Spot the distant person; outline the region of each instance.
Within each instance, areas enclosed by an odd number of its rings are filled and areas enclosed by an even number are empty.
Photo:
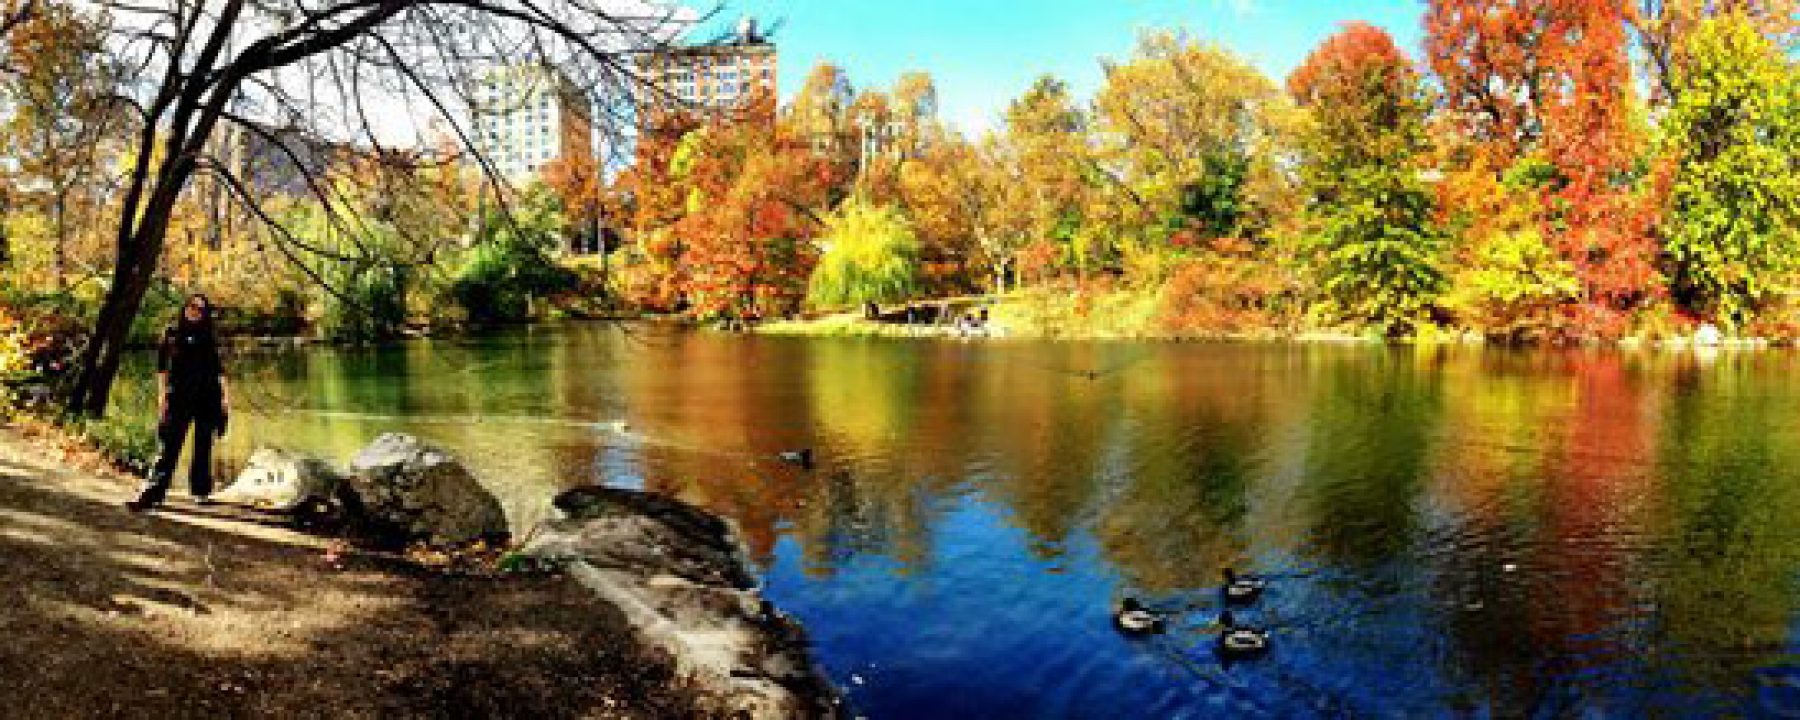
[[[190,492],[198,504],[209,504],[212,490],[211,453],[214,436],[223,435],[229,411],[229,394],[212,317],[212,307],[208,298],[198,293],[188,298],[175,322],[164,332],[158,347],[157,367],[158,387],[158,427],[159,452],[143,490],[127,506],[137,512],[160,505],[164,500],[190,427],[194,436],[188,476]]]

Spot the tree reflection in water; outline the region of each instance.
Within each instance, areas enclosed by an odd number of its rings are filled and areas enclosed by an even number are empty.
[[[649,329],[630,338],[607,328],[577,327],[379,350],[314,351],[238,363],[247,385],[268,398],[227,440],[227,458],[272,441],[343,457],[381,430],[408,430],[453,447],[498,489],[515,521],[536,522],[556,488],[597,481],[650,487],[702,503],[737,520],[777,602],[807,621],[826,661],[872,716],[1181,715],[1226,708],[1246,714],[1637,714],[1654,707],[1674,714],[1755,714],[1800,659],[1795,640],[1800,503],[1800,359],[1781,353],[1694,355],[1646,352],[1156,344],[780,339]],[[1271,573],[1277,580],[1247,619],[1276,627],[1276,652],[1264,661],[1225,669],[1205,651],[1220,569],[1227,565]],[[1180,605],[1176,631],[1153,648],[1110,632],[1110,602],[1127,592]],[[777,452],[814,447],[817,470],[783,465]],[[1081,368],[1118,368],[1089,379]]]

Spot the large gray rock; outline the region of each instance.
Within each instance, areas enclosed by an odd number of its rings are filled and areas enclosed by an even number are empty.
[[[633,640],[649,661],[667,666],[675,677],[675,690],[690,699],[694,716],[745,718],[827,718],[843,716],[839,695],[812,660],[806,636],[800,625],[763,599],[748,568],[741,542],[731,524],[692,506],[661,495],[591,486],[564,493],[554,501],[563,518],[537,527],[522,552],[566,565],[571,575],[621,613],[633,630]]]
[[[507,535],[508,526],[500,502],[448,453],[408,434],[385,433],[351,459],[348,480],[358,502],[354,512],[383,531],[410,540],[423,540],[436,544],[454,544]]]
[[[341,475],[323,460],[276,448],[260,448],[251,455],[245,468],[231,485],[213,495],[215,500],[283,512],[294,511],[309,500],[331,502],[343,481]]]

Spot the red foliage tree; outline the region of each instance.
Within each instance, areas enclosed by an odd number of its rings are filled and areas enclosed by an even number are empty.
[[[1623,331],[1628,312],[1662,292],[1655,264],[1657,247],[1651,232],[1655,206],[1633,191],[1625,179],[1642,150],[1642,139],[1630,123],[1632,70],[1627,52],[1626,22],[1628,10],[1622,0],[1566,0],[1557,4],[1556,22],[1552,27],[1558,37],[1553,58],[1560,73],[1553,101],[1545,106],[1545,154],[1558,168],[1562,186],[1552,193],[1553,209],[1560,210],[1560,227],[1552,234],[1560,254],[1572,263],[1583,286],[1584,305],[1573,309],[1574,330],[1611,337]]]
[[[1438,75],[1451,125],[1475,140],[1476,158],[1464,158],[1501,173],[1522,158],[1540,157],[1556,168],[1556,180],[1543,190],[1547,231],[1560,255],[1574,266],[1582,287],[1582,304],[1568,310],[1571,332],[1582,335],[1614,336],[1622,331],[1631,311],[1659,294],[1653,237],[1654,205],[1632,191],[1629,172],[1643,145],[1629,118],[1633,101],[1626,29],[1632,11],[1623,0],[1431,0],[1426,19],[1426,48],[1433,71]]]
[[[1409,162],[1418,150],[1415,136],[1404,131],[1410,115],[1424,116],[1420,75],[1387,32],[1363,22],[1350,22],[1314,50],[1287,80],[1289,91],[1299,104],[1312,110],[1319,121],[1318,131],[1340,156],[1330,159],[1345,165]]]
[[[1442,86],[1444,106],[1462,130],[1480,142],[1482,149],[1497,157],[1496,165],[1504,166],[1534,146],[1544,130],[1540,104],[1553,87],[1553,48],[1559,41],[1552,27],[1556,6],[1571,0],[1430,0],[1425,19],[1425,48],[1429,63]]]

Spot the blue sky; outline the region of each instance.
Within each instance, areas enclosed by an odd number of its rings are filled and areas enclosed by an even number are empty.
[[[929,71],[938,84],[942,119],[971,132],[996,126],[1003,108],[1039,75],[1050,73],[1069,81],[1079,97],[1089,98],[1102,81],[1100,58],[1128,58],[1141,29],[1181,28],[1236,52],[1279,81],[1342,22],[1358,19],[1387,29],[1417,60],[1424,0],[728,0],[713,26],[727,26],[746,13],[766,23],[783,21],[774,38],[780,49],[779,86],[784,100],[798,89],[810,67],[823,60],[844,66],[857,88],[889,85],[902,71]]]

